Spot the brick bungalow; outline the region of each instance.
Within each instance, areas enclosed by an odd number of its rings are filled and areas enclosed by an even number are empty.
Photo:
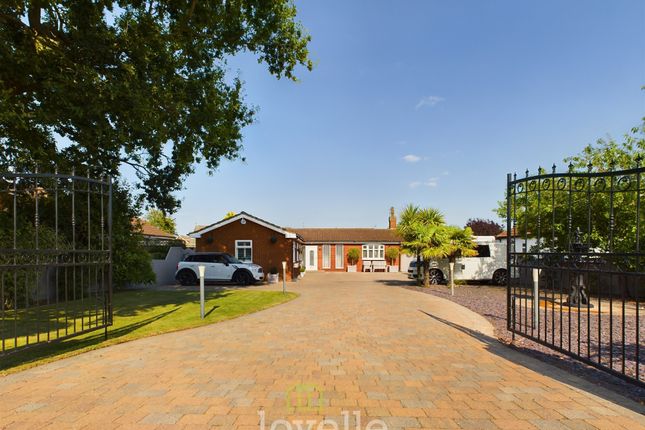
[[[196,252],[226,252],[243,261],[251,261],[262,266],[267,273],[274,267],[281,271],[281,261],[287,261],[287,280],[297,277],[300,271],[300,267],[303,263],[308,271],[329,271],[334,272],[347,271],[348,261],[347,255],[350,249],[355,248],[360,253],[356,271],[377,270],[385,270],[389,264],[398,270],[400,266],[400,256],[392,262],[387,262],[385,255],[388,248],[400,249],[401,240],[396,233],[396,216],[391,208],[387,229],[369,228],[293,228],[281,227],[244,212],[210,225],[201,227],[188,235],[196,239]]]
[[[390,212],[387,229],[369,228],[311,228],[291,229],[301,236],[305,244],[304,255],[304,263],[307,271],[328,271],[332,272],[347,271],[348,261],[348,253],[350,249],[358,249],[359,259],[357,263],[357,271],[369,271],[386,270],[389,264],[399,270],[400,262],[400,256],[391,262],[386,260],[386,252],[388,248],[400,249],[401,239],[396,233],[396,218],[393,207]]]
[[[226,252],[241,260],[259,264],[267,274],[274,268],[278,270],[282,279],[282,261],[287,261],[287,279],[289,280],[299,275],[303,243],[300,237],[293,232],[249,214],[244,211],[234,216],[203,227],[189,234],[190,237],[195,238],[195,252]]]

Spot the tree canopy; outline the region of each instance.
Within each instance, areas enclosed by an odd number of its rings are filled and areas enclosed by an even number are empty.
[[[457,258],[477,255],[475,242],[473,240],[473,230],[469,227],[462,229],[456,226],[446,225],[444,217],[438,210],[431,208],[423,209],[409,203],[400,214],[400,220],[397,230],[402,239],[402,252],[417,255],[417,267],[419,267],[420,257],[423,257],[423,270],[424,286],[428,287],[430,283],[430,261],[447,258],[450,262],[454,262]],[[452,272],[450,273],[451,285],[454,289]]]
[[[104,0],[75,2],[62,0],[6,0],[0,6],[0,144],[0,164],[17,166],[39,164],[42,170],[53,170],[54,163],[62,170],[81,165],[98,166],[104,171],[117,176],[121,165],[129,165],[137,172],[139,187],[153,206],[172,213],[180,204],[174,194],[199,162],[212,172],[223,158],[231,160],[240,156],[242,128],[254,121],[254,108],[244,104],[243,81],[228,70],[227,60],[239,52],[251,52],[277,77],[295,80],[298,67],[312,69],[307,47],[310,38],[296,18],[296,9],[291,0],[256,1],[250,0]]]
[[[492,220],[477,218],[472,218],[467,221],[465,226],[472,229],[474,235],[483,236],[495,236],[503,231],[503,227],[498,223]]]
[[[175,219],[164,214],[161,210],[156,209],[152,209],[147,212],[145,217],[148,222],[152,225],[158,228],[167,233],[172,234],[176,234],[176,223]]]
[[[511,210],[516,220],[516,230],[519,235],[539,237],[541,246],[556,250],[569,250],[577,228],[583,232],[582,240],[588,247],[604,251],[634,252],[638,240],[636,230],[637,219],[645,219],[642,205],[638,214],[636,179],[634,175],[619,173],[643,164],[645,153],[645,117],[642,124],[634,128],[619,142],[611,138],[599,139],[593,144],[589,144],[578,154],[565,158],[569,172],[616,172],[604,178],[582,180],[564,177],[560,179],[542,179],[543,198],[538,202],[538,192],[531,190],[517,193],[515,205]],[[506,217],[506,200],[499,202],[497,212],[500,217]],[[547,173],[542,168],[539,173]]]
[[[462,228],[455,226],[441,226],[441,234],[437,235],[438,239],[432,255],[436,258],[447,258],[450,263],[455,263],[457,258],[477,256],[478,254],[476,250],[477,246],[473,239],[473,230],[469,227]],[[449,264],[449,276],[450,280],[451,294],[454,295],[454,281],[453,264]]]
[[[417,275],[419,266],[422,264],[424,277],[424,285],[429,286],[429,279],[430,259],[434,257],[433,253],[440,240],[438,237],[442,234],[441,226],[445,223],[444,216],[438,210],[431,208],[427,208],[423,209],[410,203],[404,208],[399,217],[400,220],[397,226],[397,233],[402,237],[401,251],[409,254],[416,255],[417,259]],[[417,276],[418,283],[421,279]]]

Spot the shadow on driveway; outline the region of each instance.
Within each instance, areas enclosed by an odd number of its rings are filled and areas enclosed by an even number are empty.
[[[619,394],[553,366],[548,363],[547,355],[538,351],[532,351],[531,356],[528,355],[510,345],[503,344],[494,338],[431,314],[419,309],[420,312],[433,319],[460,331],[481,342],[485,345],[486,350],[500,357],[530,369],[537,373],[542,374],[583,391],[588,392],[606,400],[616,403],[639,414],[645,414],[645,406],[642,399],[640,404]],[[540,355],[544,356],[545,360],[541,362]]]

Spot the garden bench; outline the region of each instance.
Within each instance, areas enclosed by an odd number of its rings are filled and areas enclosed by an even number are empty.
[[[374,272],[378,270],[382,270],[384,273],[387,269],[386,262],[383,260],[372,261],[372,272]]]

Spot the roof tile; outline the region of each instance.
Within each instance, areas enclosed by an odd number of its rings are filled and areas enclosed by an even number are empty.
[[[287,230],[296,233],[301,236],[304,241],[310,243],[334,242],[337,243],[354,243],[377,242],[401,242],[401,238],[396,233],[396,231],[388,229],[364,228],[287,228]]]

